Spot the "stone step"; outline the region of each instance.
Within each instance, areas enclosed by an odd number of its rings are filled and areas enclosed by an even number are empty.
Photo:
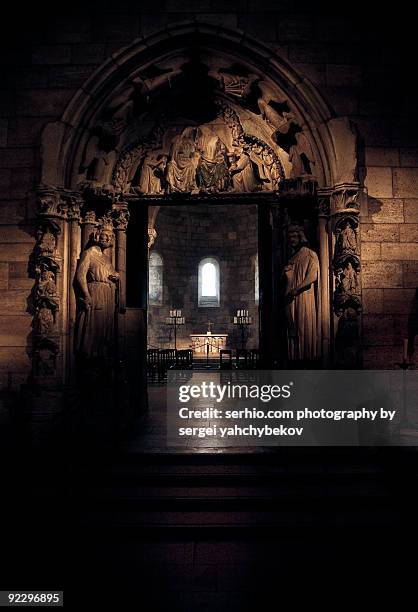
[[[240,486],[234,485],[226,485],[222,486],[216,483],[211,486],[203,486],[199,484],[192,486],[177,486],[172,484],[163,486],[154,483],[147,485],[108,486],[99,487],[95,486],[89,489],[89,497],[93,499],[101,499],[127,501],[148,500],[204,500],[208,501],[229,500],[263,500],[268,501],[277,499],[298,498],[322,499],[324,496],[338,498],[382,498],[387,497],[389,493],[386,483],[377,483],[368,481],[361,483],[355,482],[337,483],[306,483],[302,485],[295,483],[280,483],[275,486],[259,484],[251,486],[244,484]]]
[[[321,503],[316,509],[302,503],[297,507],[288,508],[284,507],[277,510],[268,509],[230,510],[212,510],[206,509],[185,511],[184,509],[163,510],[151,509],[133,509],[129,512],[112,508],[97,510],[84,508],[81,523],[90,530],[107,532],[111,529],[120,532],[130,532],[133,536],[134,530],[161,529],[198,529],[204,531],[208,529],[233,529],[238,528],[247,530],[284,529],[288,536],[294,531],[301,535],[302,529],[306,528],[329,532],[331,528],[337,531],[355,527],[375,531],[389,524],[400,523],[395,509],[380,507],[378,513],[376,504],[371,509],[362,505],[354,508],[350,505],[347,509],[336,512],[332,506],[325,510]]]

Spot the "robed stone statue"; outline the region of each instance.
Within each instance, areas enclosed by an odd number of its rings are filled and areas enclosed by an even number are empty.
[[[284,274],[286,278],[286,291],[285,295],[288,345],[288,355],[290,360],[314,360],[320,357],[321,351],[321,318],[319,283],[320,273],[318,255],[308,247],[308,243],[303,228],[292,224],[288,229],[288,241],[293,251],[293,255],[284,270]]]
[[[119,276],[105,252],[113,244],[114,236],[112,228],[106,225],[101,225],[95,232],[88,247],[82,252],[75,278],[75,286],[78,297],[78,302],[75,335],[75,353],[79,356],[90,358],[113,358],[115,345],[114,330],[116,299],[116,290],[119,283]]]

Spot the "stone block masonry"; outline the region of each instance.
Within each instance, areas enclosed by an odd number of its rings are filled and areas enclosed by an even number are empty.
[[[28,302],[30,277],[27,269],[12,267],[26,264],[31,240],[21,239],[22,226],[30,225],[34,216],[32,189],[39,179],[41,132],[46,123],[59,119],[73,96],[94,71],[116,51],[138,37],[160,32],[169,24],[196,20],[242,30],[244,36],[253,36],[291,64],[300,76],[299,86],[306,81],[314,84],[337,115],[346,115],[355,124],[359,137],[360,176],[368,190],[368,204],[361,216],[364,306],[365,313],[384,313],[400,321],[392,339],[399,348],[405,333],[399,311],[401,299],[382,293],[387,290],[403,292],[418,287],[417,225],[418,221],[418,160],[414,101],[395,95],[407,61],[393,35],[393,24],[388,22],[383,31],[381,26],[355,13],[341,17],[330,13],[326,15],[300,6],[295,10],[287,3],[264,0],[202,0],[198,2],[171,0],[158,6],[148,1],[134,3],[121,0],[93,10],[88,6],[48,13],[39,5],[35,25],[24,15],[26,26],[22,32],[20,19],[9,23],[11,45],[3,46],[1,60],[5,76],[1,81],[0,111],[0,316],[20,316],[29,322]],[[29,360],[23,353],[21,362],[2,353],[0,370],[5,376],[2,380],[21,380],[29,371]],[[368,365],[393,367],[397,358],[396,351],[383,344],[381,353],[374,343],[371,350],[366,347]],[[19,324],[13,337],[30,352],[30,335]]]

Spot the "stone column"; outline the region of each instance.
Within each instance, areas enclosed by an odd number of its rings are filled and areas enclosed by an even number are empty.
[[[334,186],[332,190],[331,199],[331,220],[333,236],[333,250],[332,265],[334,278],[333,297],[333,308],[336,320],[334,341],[335,351],[335,360],[338,365],[344,367],[361,367],[361,353],[360,348],[362,303],[361,296],[361,261],[359,227],[360,201],[363,194],[358,183],[345,183]]]
[[[91,234],[97,225],[95,212],[91,210],[85,211],[81,221],[81,252],[85,249],[88,242]]]
[[[116,202],[112,208],[112,214],[115,231],[115,266],[120,276],[119,291],[119,313],[124,314],[126,310],[126,232],[129,220],[129,212],[127,203],[123,202]]]
[[[331,319],[330,296],[330,270],[329,247],[330,240],[328,226],[329,228],[330,202],[330,192],[321,189],[318,193],[319,202],[318,213],[319,235],[319,249],[321,300],[321,324],[322,344],[321,349],[324,366],[328,365],[330,353]]]
[[[124,369],[126,350],[126,323],[125,319],[126,307],[126,232],[129,220],[129,212],[127,202],[115,202],[112,207],[112,216],[115,234],[115,267],[120,277],[118,289],[118,306],[116,318],[117,332],[117,345],[118,361],[119,365],[118,372],[119,379],[124,379]]]
[[[74,333],[76,317],[76,297],[73,286],[80,250],[80,211],[82,202],[80,198],[74,197],[68,199],[67,215],[69,230],[69,239],[68,250],[69,254],[68,271],[68,350],[67,350],[69,361],[70,370],[72,370],[73,351]]]

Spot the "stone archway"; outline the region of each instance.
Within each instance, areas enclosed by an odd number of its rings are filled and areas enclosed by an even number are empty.
[[[129,206],[152,205],[157,215],[159,202],[175,197],[212,199],[253,198],[290,202],[315,192],[319,205],[319,250],[323,304],[323,353],[328,357],[334,326],[338,351],[352,361],[358,358],[349,352],[357,350],[349,340],[347,351],[343,337],[356,336],[361,308],[358,221],[362,191],[357,179],[356,137],[354,128],[346,118],[337,118],[315,88],[268,48],[240,32],[194,22],[170,27],[158,35],[135,41],[115,54],[91,76],[70,102],[60,121],[48,124],[43,132],[41,185],[37,189],[39,235],[35,251],[36,300],[34,362],[34,377],[63,382],[70,380],[73,372],[73,335],[76,316],[76,299],[73,282],[79,256],[94,228],[104,222],[113,224],[116,239],[113,260],[121,278],[119,308],[120,330],[123,330],[126,259],[126,230],[129,219]],[[145,188],[144,168],[155,166],[165,157],[168,165],[173,158],[173,140],[188,141],[193,148],[208,125],[225,147],[224,156],[239,147],[244,148],[244,162],[252,155],[252,163],[259,167],[256,183],[241,181],[241,188],[233,178],[230,164],[223,172],[230,180],[226,188],[210,183],[208,167],[200,185],[189,184],[183,187],[173,179],[156,180]],[[194,78],[201,79],[200,86],[213,88],[214,109],[204,108],[203,118],[197,117],[187,96],[200,96],[200,88],[193,92]],[[186,113],[161,119],[161,110],[170,111],[176,100],[171,92],[182,82]],[[263,182],[261,175],[270,163],[270,178]],[[154,228],[152,223],[148,233],[152,242]],[[331,303],[334,311],[335,326],[332,322]]]

